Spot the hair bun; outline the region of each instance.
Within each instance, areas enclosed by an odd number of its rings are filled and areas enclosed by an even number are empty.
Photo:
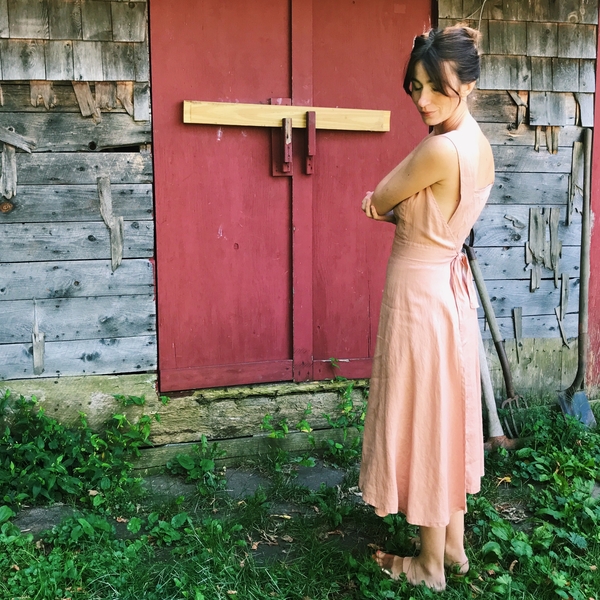
[[[477,48],[481,40],[482,35],[480,31],[469,26],[463,23],[459,23],[445,28],[447,30],[461,30],[467,37],[471,39],[471,40]]]

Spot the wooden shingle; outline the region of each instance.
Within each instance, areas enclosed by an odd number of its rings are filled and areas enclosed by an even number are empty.
[[[528,18],[531,21],[552,22],[556,22],[560,20],[559,16],[561,10],[560,5],[563,0],[530,0]]]
[[[529,57],[521,56],[483,55],[481,58],[481,73],[479,84],[479,89],[514,90],[527,90],[531,89],[531,70]]]
[[[7,40],[5,39],[0,41],[0,52],[2,64],[2,74],[3,80],[46,80],[44,40]]]
[[[558,28],[558,52],[557,56],[563,58],[585,58],[594,59],[596,56],[596,27],[593,25],[586,25],[566,23],[559,23]]]
[[[73,42],[74,81],[101,81],[103,78],[102,61],[102,49],[101,42],[85,41],[77,41]]]
[[[552,90],[553,85],[552,81],[552,58],[548,57],[531,57],[531,91],[547,91]]]
[[[82,38],[82,27],[81,4],[80,0],[48,0],[49,35],[50,39],[63,39],[70,40]]]
[[[132,43],[118,42],[101,42],[102,50],[102,65],[103,75],[102,79],[106,81],[112,81],[135,80],[135,72],[134,48]]]
[[[439,18],[448,19],[459,19],[463,18],[463,0],[439,0],[438,5],[438,14]]]
[[[572,93],[535,92],[531,91],[529,97],[529,104],[530,126],[556,126],[575,125],[577,109],[575,99]]]
[[[73,60],[73,41],[51,40],[46,43],[45,59],[46,61],[46,78],[49,80],[57,80],[70,81],[74,79]]]
[[[9,38],[9,29],[8,6],[8,0],[0,0],[0,38]]]
[[[527,56],[543,56],[548,57],[557,56],[558,44],[558,27],[556,23],[539,23],[529,22],[527,25]]]
[[[579,61],[575,59],[552,58],[552,71],[553,75],[552,84],[552,91],[559,92],[573,92],[579,90]]]
[[[105,1],[87,0],[83,0],[81,8],[82,10],[82,19],[83,39],[87,40],[102,41],[112,40],[112,29],[111,2]]]
[[[132,42],[143,42],[146,36],[146,2],[112,2],[111,7],[113,34],[113,41]]]
[[[579,92],[588,92],[593,93],[595,89],[596,61],[592,60],[580,60],[579,63],[580,70],[579,75]]]
[[[580,125],[583,127],[594,127],[594,94],[584,93],[576,93],[574,95],[579,108]]]
[[[12,38],[24,38],[49,39],[48,4],[46,0],[8,0],[8,9],[10,36]]]
[[[558,19],[560,22],[598,24],[598,0],[561,0],[559,7]]]
[[[149,50],[147,40],[146,42],[134,43],[135,77],[136,81],[144,82],[150,80],[149,57]]]
[[[489,50],[490,54],[526,55],[528,42],[527,37],[527,23],[514,21],[500,21],[490,20],[488,24],[489,32]]]

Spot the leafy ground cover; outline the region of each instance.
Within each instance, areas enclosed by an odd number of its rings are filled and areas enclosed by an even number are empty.
[[[469,499],[467,538],[471,569],[467,576],[449,576],[447,590],[441,595],[386,578],[369,557],[377,547],[400,554],[415,554],[416,530],[397,515],[379,519],[361,501],[357,491],[359,449],[354,435],[341,442],[332,440],[309,456],[290,456],[281,450],[248,468],[259,470],[267,484],[242,500],[227,493],[219,446],[202,441],[191,455],[180,455],[167,466],[168,473],[194,483],[194,492],[160,503],[144,495],[140,479],[132,471],[132,461],[148,439],[152,418],[148,417],[133,425],[122,415],[115,416],[102,434],[91,433],[83,417],[79,428],[65,428],[39,410],[34,401],[9,402],[8,392],[0,401],[0,599],[78,600],[105,599],[149,600],[278,599],[308,600],[444,598],[600,600],[600,498],[594,497],[600,475],[600,433],[584,429],[546,404],[527,412],[521,429],[528,445],[514,452],[497,450],[488,455],[482,493]],[[12,521],[21,506],[58,502],[69,504],[76,513],[36,539],[18,529]],[[312,489],[298,484],[296,474],[322,458],[343,465],[346,476],[339,486]],[[348,431],[361,425],[364,407],[354,408],[348,393],[341,397],[339,414],[330,418],[330,424]],[[275,439],[295,428],[311,433],[306,419],[295,427],[265,417],[264,430]]]

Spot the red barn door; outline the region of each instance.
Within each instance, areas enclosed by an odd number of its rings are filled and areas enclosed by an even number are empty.
[[[157,248],[157,281],[160,387],[164,391],[271,381],[331,378],[330,357],[338,358],[342,375],[368,377],[387,257],[394,228],[366,221],[359,209],[360,199],[425,133],[401,88],[402,70],[414,36],[429,23],[429,3],[401,3],[390,0],[251,0],[227,2],[220,0],[182,0],[175,5],[165,0],[150,1]],[[293,130],[293,177],[274,177],[271,173],[271,131],[264,128],[182,124],[182,100],[201,100],[266,104],[270,98],[289,98],[294,105],[384,109],[393,111],[390,133],[338,132],[317,131],[315,174],[305,174],[305,132]]]

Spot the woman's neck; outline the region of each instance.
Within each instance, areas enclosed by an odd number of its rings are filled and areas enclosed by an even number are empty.
[[[433,134],[436,135],[443,134],[458,129],[461,125],[470,115],[466,100],[460,100],[456,108],[450,117],[441,123],[433,127]]]

